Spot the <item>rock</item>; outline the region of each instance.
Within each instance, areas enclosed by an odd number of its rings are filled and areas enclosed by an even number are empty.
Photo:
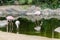
[[[41,14],[40,10],[41,12],[40,7],[32,6],[31,6],[27,12],[26,15],[40,15]]]
[[[28,15],[26,16],[33,15],[31,16],[35,15],[34,17],[35,17],[37,13],[38,15],[36,16],[41,16],[38,18],[44,18],[46,15],[47,18],[51,18],[51,16],[57,16],[57,15],[60,16],[60,8],[54,9],[55,10],[51,9],[48,8],[43,10],[39,7],[32,5],[34,6],[32,6],[26,10],[24,9],[22,10],[19,5],[17,8],[16,6],[12,6],[1,8],[0,9],[1,13],[0,11],[0,17],[5,17],[9,15],[10,16],[18,17],[19,16],[23,16],[21,15],[25,16]],[[40,11],[39,14],[38,13],[37,11]],[[52,17],[52,18],[53,18],[54,17]]]
[[[9,24],[8,23],[6,20],[5,20],[1,21],[0,22],[0,27],[4,27]]]

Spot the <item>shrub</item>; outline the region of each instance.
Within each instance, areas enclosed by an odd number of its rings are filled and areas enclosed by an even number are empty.
[[[34,25],[35,25],[32,21],[28,20],[25,18],[19,18],[18,20],[21,22],[20,27],[20,33],[25,33],[23,32],[27,33],[26,32],[34,31]]]
[[[6,18],[4,17],[0,17],[0,20],[6,20]]]
[[[26,2],[26,0],[19,0],[19,4],[25,4]]]
[[[54,32],[54,29],[60,26],[60,20],[53,18],[52,19],[46,20],[43,21],[42,30],[41,28],[41,33],[44,33],[42,34],[43,36],[52,37],[53,34],[51,33],[54,33],[54,36],[55,38],[59,38],[57,37],[58,35],[57,36],[58,32],[56,35],[56,32]]]
[[[33,0],[27,0],[28,2],[26,3],[31,4],[32,4]]]
[[[19,29],[19,33],[25,34],[36,35],[48,37],[52,38],[53,35],[55,39],[56,38],[59,38],[59,33],[55,32],[54,33],[55,28],[59,27],[60,25],[60,20],[56,19],[57,18],[46,19],[42,19],[37,22],[41,23],[42,20],[43,22],[43,23],[41,27],[41,31],[38,33],[36,33],[35,29],[34,31],[34,27],[38,24],[34,24],[36,23],[31,21],[32,20],[28,20],[25,18],[17,18],[19,19],[16,19],[20,21]],[[13,26],[13,33],[14,33],[18,32],[16,31],[16,27],[15,22],[16,20],[12,22],[14,23]],[[5,26],[4,28],[0,28],[0,30],[5,31],[6,31],[6,30]],[[52,34],[53,33],[55,34]]]

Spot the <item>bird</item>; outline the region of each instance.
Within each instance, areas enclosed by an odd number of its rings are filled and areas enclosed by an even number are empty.
[[[54,30],[54,31],[60,33],[60,27],[59,27]]]
[[[15,18],[12,16],[7,16],[6,18],[8,22],[9,20],[10,26],[9,30],[10,29],[9,31],[12,32],[13,28],[12,25],[13,27],[13,23],[12,22]],[[7,33],[8,31],[8,25],[7,27]]]
[[[17,34],[18,34],[20,22],[18,19],[16,22],[15,20],[15,22],[17,29]]]

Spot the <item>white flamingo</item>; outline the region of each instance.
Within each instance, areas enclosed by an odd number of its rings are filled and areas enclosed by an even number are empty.
[[[40,32],[42,24],[43,24],[42,20],[40,26],[37,26],[33,28],[38,32]]]
[[[17,27],[17,35],[19,31],[19,29],[20,21],[17,20],[15,23]]]
[[[40,26],[36,26],[34,29],[38,32],[42,29],[41,28]]]
[[[53,31],[60,33],[60,27],[58,27]],[[54,34],[53,32],[53,36],[54,38]],[[59,35],[60,35],[60,34],[59,33]],[[60,36],[59,37],[60,39]]]
[[[54,30],[54,31],[60,33],[60,27],[59,27]]]

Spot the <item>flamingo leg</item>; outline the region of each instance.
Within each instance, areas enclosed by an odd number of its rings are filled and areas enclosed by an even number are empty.
[[[19,31],[19,26],[17,24],[17,35]]]
[[[12,24],[11,29],[12,32],[13,30],[13,22],[10,24]]]
[[[8,24],[7,26],[7,33],[8,31]]]
[[[12,32],[12,22],[10,22],[10,28],[9,32]]]

